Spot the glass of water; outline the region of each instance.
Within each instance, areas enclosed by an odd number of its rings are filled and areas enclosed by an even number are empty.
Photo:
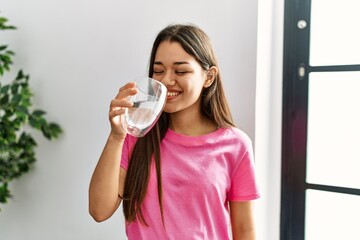
[[[146,133],[150,131],[158,119],[165,105],[167,96],[167,89],[164,84],[156,80],[149,77],[142,77],[135,80],[138,93],[130,97],[129,101],[133,102],[133,107],[125,109],[125,113],[122,119],[122,125],[125,131],[131,135],[137,137],[143,137]]]

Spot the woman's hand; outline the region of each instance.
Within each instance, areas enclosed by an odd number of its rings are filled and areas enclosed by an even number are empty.
[[[118,138],[125,138],[126,134],[125,130],[122,128],[121,123],[121,118],[122,118],[125,111],[125,108],[128,108],[133,106],[132,102],[128,101],[128,97],[137,93],[136,83],[135,82],[131,82],[124,85],[124,86],[120,88],[115,98],[111,101],[109,113],[109,119],[111,126],[111,135],[112,135]]]

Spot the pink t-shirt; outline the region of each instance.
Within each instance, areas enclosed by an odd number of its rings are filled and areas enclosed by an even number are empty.
[[[228,201],[247,201],[257,199],[259,195],[254,173],[252,143],[248,136],[238,128],[220,128],[214,132],[201,136],[187,136],[179,134],[169,129],[161,144],[161,159],[163,198],[163,207],[165,228],[162,224],[157,192],[157,184],[155,164],[152,165],[147,193],[142,206],[142,210],[148,227],[137,221],[126,224],[126,232],[129,240],[196,239],[202,240],[209,239],[229,239],[229,231],[230,221]],[[124,169],[128,169],[128,160],[136,139],[128,135],[124,144],[121,165]]]

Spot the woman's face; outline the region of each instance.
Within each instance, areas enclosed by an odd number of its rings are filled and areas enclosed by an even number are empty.
[[[198,62],[182,48],[180,44],[176,42],[164,41],[159,46],[156,53],[153,68],[153,78],[163,83],[168,88],[167,102],[164,111],[168,113],[174,113],[186,110],[194,110],[200,112],[200,96],[206,80],[206,74]]]

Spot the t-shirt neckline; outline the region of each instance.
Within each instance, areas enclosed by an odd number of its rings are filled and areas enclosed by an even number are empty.
[[[169,128],[168,129],[165,138],[166,140],[180,144],[187,145],[201,145],[207,143],[212,143],[217,142],[219,137],[222,135],[225,130],[226,129],[220,127],[214,131],[207,134],[196,136],[191,136],[178,133],[173,130]]]

